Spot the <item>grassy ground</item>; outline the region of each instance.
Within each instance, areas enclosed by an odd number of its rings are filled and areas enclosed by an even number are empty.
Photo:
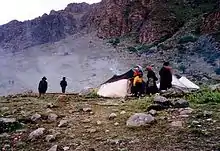
[[[25,119],[36,113],[42,114],[42,120],[36,123],[28,123],[23,126],[23,129],[8,133],[9,136],[0,136],[0,145],[2,149],[7,144],[11,145],[8,150],[25,151],[36,151],[47,150],[56,144],[62,147],[66,146],[70,147],[70,150],[83,151],[88,151],[89,148],[93,148],[97,151],[133,151],[176,150],[174,151],[183,150],[204,150],[214,150],[218,151],[220,148],[219,139],[220,141],[220,104],[216,103],[199,104],[192,101],[191,106],[194,110],[193,114],[188,118],[180,118],[177,113],[177,110],[168,110],[159,112],[157,116],[156,115],[157,122],[151,125],[145,127],[132,129],[126,127],[126,121],[131,114],[139,112],[144,112],[148,105],[152,103],[152,98],[146,97],[139,99],[129,98],[125,100],[121,99],[106,99],[95,97],[87,98],[76,95],[68,95],[66,100],[57,107],[56,108],[52,108],[50,112],[57,114],[59,117],[57,121],[51,123],[45,118],[48,114],[47,103],[55,103],[58,96],[57,94],[49,94],[40,99],[36,95],[12,97],[2,97],[0,100],[0,107],[8,107],[9,109],[1,112],[1,117],[15,117],[18,119]],[[34,130],[41,127],[46,129],[45,134],[40,138],[32,142],[27,140],[28,135]],[[51,129],[60,133],[54,142],[46,142],[45,138],[47,134],[51,134]],[[69,119],[69,124],[65,127],[58,127],[59,121],[62,119]],[[174,127],[169,124],[174,121],[183,121],[183,127]],[[93,113],[85,112],[81,111],[81,109],[86,107],[91,107]],[[109,120],[108,118],[111,113],[116,113],[117,117],[113,120]],[[212,111],[212,115],[204,116],[202,112],[207,111]],[[97,124],[97,121],[101,121],[101,125]],[[120,114],[121,111],[125,111],[125,114]],[[116,121],[120,125],[115,125]],[[211,118],[213,121],[206,120]]]

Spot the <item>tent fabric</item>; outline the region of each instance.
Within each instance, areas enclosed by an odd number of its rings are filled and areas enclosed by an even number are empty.
[[[128,93],[130,90],[130,81],[126,79],[121,79],[123,80],[119,80],[114,82],[103,84],[100,88],[97,93],[98,95],[103,97],[118,98],[122,98],[126,97]]]
[[[127,72],[121,75],[115,75],[111,78],[102,84],[104,84],[118,81],[119,80],[125,79],[129,79],[133,77],[134,72],[132,69]]]
[[[179,79],[175,76],[173,74],[172,79],[172,86],[175,87],[185,89],[200,89],[200,87],[195,84],[185,77],[184,76]],[[158,83],[157,85],[158,89],[160,87],[160,83]]]
[[[184,76],[180,78],[179,81],[184,84],[187,88],[192,89],[200,89],[200,87],[195,84],[185,77]]]

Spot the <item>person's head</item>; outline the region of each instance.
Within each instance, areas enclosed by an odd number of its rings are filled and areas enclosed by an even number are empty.
[[[146,70],[148,71],[152,71],[153,70],[151,66],[147,66]]]
[[[169,62],[164,62],[163,66],[169,66],[170,65]]]
[[[41,79],[43,80],[47,80],[47,78],[45,76]]]
[[[66,80],[66,77],[63,77],[63,80]]]

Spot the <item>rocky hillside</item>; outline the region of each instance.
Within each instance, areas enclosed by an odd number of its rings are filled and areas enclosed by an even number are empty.
[[[85,3],[80,3],[82,4],[69,4],[64,10],[58,11],[51,11],[50,14],[44,14],[44,15],[33,20],[23,21],[25,22],[20,22],[15,20],[10,22],[7,24],[0,26],[0,45],[3,49],[7,49],[15,51],[18,50],[25,49],[25,48],[46,43],[58,41],[66,37],[66,35],[71,35],[76,33],[81,30],[82,26],[81,21],[81,16],[90,9],[90,5]]]

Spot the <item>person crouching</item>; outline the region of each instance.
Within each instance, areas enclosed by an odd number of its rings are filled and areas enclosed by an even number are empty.
[[[138,74],[140,75],[135,76],[133,83],[135,97],[138,97],[142,95],[143,93],[143,74]]]

